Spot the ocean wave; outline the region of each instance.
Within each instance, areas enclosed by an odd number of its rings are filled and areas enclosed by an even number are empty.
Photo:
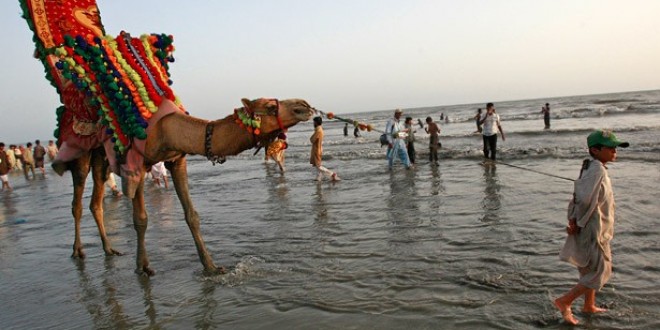
[[[609,100],[601,100],[593,101],[594,104],[607,104],[622,103],[627,102],[625,103],[634,102],[641,102],[644,100],[636,99],[613,99]]]
[[[572,159],[588,157],[586,148],[581,146],[565,147],[550,146],[546,147],[498,147],[497,156],[501,160],[542,159],[547,158]],[[323,152],[323,161],[334,161],[375,160],[381,159],[385,161],[386,148],[375,148],[362,150],[349,149],[329,150]],[[646,162],[660,162],[660,146],[648,143],[632,147],[619,154],[619,160],[632,160]],[[469,147],[455,148],[440,148],[438,157],[442,160],[483,160],[483,154],[481,144]],[[307,149],[286,153],[287,160],[297,162],[309,160],[309,153]],[[261,161],[263,158],[262,154],[254,156],[250,151],[236,156],[229,157],[228,160],[237,159]],[[417,158],[425,162],[429,154],[428,148],[419,146],[416,150]],[[195,156],[190,160],[197,161],[207,161],[202,156]]]
[[[577,128],[568,128],[544,130],[514,131],[506,130],[507,137],[513,137],[517,136],[528,137],[554,136],[553,137],[569,135],[587,135],[594,130],[592,127],[581,127]],[[380,145],[379,139],[380,133],[376,132],[367,133],[363,132],[361,137],[355,138],[347,138],[342,136],[333,138],[326,137],[324,141],[324,146],[345,146],[349,147],[353,146],[376,145]],[[481,140],[481,134],[477,133],[462,133],[460,134],[440,134],[440,141],[450,141],[458,139],[472,139]],[[655,131],[660,130],[660,126],[635,126],[618,128],[615,132],[620,133]],[[422,134],[416,134],[416,143],[424,144],[429,141],[429,136]],[[306,139],[302,139],[295,142],[295,146],[307,147],[312,144]]]

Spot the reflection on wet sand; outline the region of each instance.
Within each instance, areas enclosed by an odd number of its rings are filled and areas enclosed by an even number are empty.
[[[143,297],[145,309],[145,315],[149,322],[149,328],[154,328],[157,324],[157,314],[155,305],[153,301],[152,294],[151,280],[145,276],[139,276],[138,279],[139,284],[143,291]]]
[[[482,222],[498,222],[500,218],[501,199],[500,192],[501,187],[499,181],[496,171],[496,167],[495,164],[487,164],[483,166],[484,170],[483,178],[485,183],[484,196],[482,203],[482,207],[484,211],[484,215],[481,219]]]
[[[325,203],[323,187],[323,182],[317,182],[316,185],[316,195],[315,193],[316,200],[313,204],[316,216],[315,221],[325,223],[327,220],[327,208]]]
[[[389,244],[394,251],[405,251],[409,253],[410,245],[406,244],[413,241],[417,235],[418,226],[423,220],[414,214],[419,214],[419,207],[418,202],[419,198],[418,189],[415,178],[416,174],[414,170],[403,170],[406,172],[400,173],[390,172],[390,194],[387,199],[388,213],[388,228],[390,233],[389,238]]]
[[[218,303],[214,296],[215,291],[218,286],[215,282],[208,282],[206,281],[201,284],[201,289],[199,301],[199,305],[203,309],[198,313],[199,319],[195,320],[195,329],[211,329],[216,328],[218,320],[214,317],[215,311],[222,311],[217,309]]]
[[[114,283],[106,277],[103,278],[102,283],[103,292],[98,292],[94,281],[85,270],[85,262],[81,259],[73,259],[76,264],[80,283],[79,287],[82,291],[80,301],[89,313],[96,328],[112,328],[119,329],[132,327],[127,317],[124,312],[123,304],[115,297],[117,290]],[[106,273],[113,268],[112,263],[106,263]]]

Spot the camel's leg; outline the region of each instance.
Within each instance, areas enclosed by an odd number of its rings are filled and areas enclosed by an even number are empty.
[[[84,258],[85,256],[80,236],[80,227],[83,207],[82,206],[82,197],[84,190],[85,183],[90,167],[90,153],[85,153],[79,158],[68,163],[68,167],[71,171],[73,181],[74,191],[72,205],[72,214],[74,218],[75,228],[75,235],[72,258]]]
[[[137,235],[136,273],[141,275],[152,276],[156,273],[149,267],[149,262],[146,247],[145,236],[148,224],[148,220],[144,198],[144,186],[145,178],[144,180],[145,172],[143,168],[140,175],[141,179],[136,189],[135,195],[132,201],[133,207],[133,215],[134,225]]]
[[[195,242],[199,257],[204,267],[204,272],[208,274],[225,273],[225,269],[216,267],[212,259],[205,246],[200,229],[200,222],[198,214],[194,208],[189,191],[187,176],[187,163],[185,158],[181,157],[175,161],[164,163],[171,173],[172,178],[177,195],[183,207],[185,219]]]
[[[104,186],[105,182],[108,178],[108,164],[105,160],[105,155],[101,148],[92,151],[91,162],[91,166],[93,182],[93,191],[90,203],[90,210],[95,220],[102,242],[104,251],[106,256],[119,255],[123,254],[113,249],[112,248],[111,243],[107,236],[104,225],[103,202],[105,188]]]

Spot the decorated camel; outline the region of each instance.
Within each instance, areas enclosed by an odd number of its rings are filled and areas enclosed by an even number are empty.
[[[59,93],[62,105],[58,110],[58,128],[55,133],[61,150],[52,167],[61,175],[67,170],[71,170],[74,183],[73,212],[76,230],[73,257],[84,257],[80,235],[80,222],[82,214],[82,194],[86,178],[91,168],[94,184],[90,208],[96,221],[106,255],[121,254],[112,248],[104,229],[102,203],[104,182],[107,178],[108,168],[122,177],[122,188],[125,195],[132,199],[134,224],[138,243],[136,259],[138,273],[150,276],[154,274],[147,257],[145,237],[147,225],[147,216],[144,200],[144,180],[146,168],[162,160],[170,172],[205,273],[223,272],[224,268],[215,266],[201,237],[199,217],[192,204],[188,187],[185,154],[202,154],[214,163],[226,157],[267,143],[280,133],[299,122],[308,120],[315,112],[305,100],[295,99],[279,101],[275,99],[242,100],[243,107],[234,110],[234,114],[216,121],[208,121],[190,116],[172,90],[168,63],[173,62],[172,36],[152,34],[134,38],[124,31],[117,37],[106,36],[95,0],[55,1],[20,0],[28,24],[35,34],[36,56],[44,64],[47,78]]]

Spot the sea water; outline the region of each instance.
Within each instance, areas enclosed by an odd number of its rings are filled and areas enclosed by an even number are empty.
[[[298,329],[504,329],[563,328],[560,315],[550,302],[576,284],[577,270],[557,258],[566,235],[566,207],[586,149],[586,137],[593,129],[609,128],[632,147],[618,150],[619,161],[608,165],[617,203],[615,233],[612,243],[614,275],[596,298],[609,312],[591,317],[579,313],[581,300],[575,304],[575,314],[588,329],[632,329],[660,327],[658,275],[660,268],[659,191],[660,90],[495,103],[507,140],[498,142],[498,165],[482,166],[482,142],[472,118],[481,104],[404,109],[404,117],[439,119],[440,114],[449,115],[449,123],[441,122],[440,166],[429,165],[426,133],[417,125],[417,168],[407,172],[399,163],[389,172],[376,132],[362,132],[362,137],[343,136],[343,122],[325,120],[324,165],[340,174],[342,182],[317,181],[309,161],[311,123],[302,123],[290,130],[285,175],[273,163],[263,164],[263,153],[246,152],[214,167],[200,156],[188,157],[190,192],[202,222],[201,229],[208,248],[216,263],[230,268],[229,274],[205,277],[173,187],[166,189],[147,183],[145,199],[149,216],[146,247],[156,275],[148,280],[134,274],[136,237],[132,222],[131,203],[124,197],[105,196],[104,207],[106,228],[114,247],[127,255],[105,258],[93,219],[88,209],[92,184],[88,181],[83,203],[82,238],[87,258],[81,261],[71,259],[74,229],[70,208],[72,197],[71,174],[60,177],[48,169],[46,178],[27,181],[18,173],[10,176],[14,191],[0,193],[0,323],[3,329],[178,328]],[[392,110],[337,115],[371,124],[382,130]],[[551,129],[544,130],[540,107],[547,102],[551,104]]]

